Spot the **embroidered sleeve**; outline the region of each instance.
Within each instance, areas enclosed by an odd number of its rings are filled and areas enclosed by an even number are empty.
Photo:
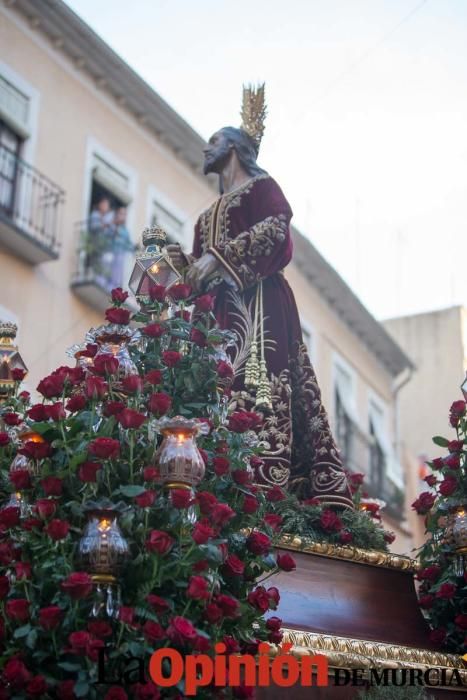
[[[233,238],[208,248],[207,252],[213,254],[236,282],[240,290],[244,290],[261,280],[282,269],[290,260],[291,251],[288,218],[285,214],[279,214],[275,216],[269,216]]]

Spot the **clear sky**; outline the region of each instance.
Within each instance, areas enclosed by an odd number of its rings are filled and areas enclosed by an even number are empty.
[[[205,138],[222,125],[238,125],[242,82],[265,80],[269,113],[259,161],[279,182],[294,209],[294,221],[350,285],[378,319],[419,312],[467,302],[467,0],[193,0],[68,0],[69,5]]]

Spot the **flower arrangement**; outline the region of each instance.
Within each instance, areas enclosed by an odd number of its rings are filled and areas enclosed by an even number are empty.
[[[467,443],[467,413],[465,400],[457,400],[450,406],[449,423],[456,432],[456,438],[450,440],[440,436],[433,437],[433,442],[447,451],[447,455],[427,462],[433,472],[424,478],[430,490],[422,492],[411,506],[424,517],[428,538],[419,551],[421,568],[417,575],[419,582],[419,603],[431,627],[431,641],[451,652],[461,654],[465,652],[467,640],[467,525],[465,514],[467,507],[466,451]]]

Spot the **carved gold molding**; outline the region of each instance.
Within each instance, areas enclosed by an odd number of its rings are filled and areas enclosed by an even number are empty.
[[[463,683],[467,685],[467,666],[459,656],[423,649],[378,642],[327,635],[284,628],[283,643],[292,643],[290,652],[296,656],[302,656],[308,654],[325,654],[331,667],[351,669],[356,668],[366,669],[373,668],[406,669],[415,668],[423,670],[427,668],[446,669],[452,671],[457,670],[462,679]]]
[[[420,568],[419,563],[415,560],[402,555],[374,550],[366,550],[349,546],[315,542],[298,536],[285,534],[281,536],[277,544],[278,547],[298,552],[308,553],[345,560],[358,563],[386,568],[395,569],[409,573],[416,573]]]

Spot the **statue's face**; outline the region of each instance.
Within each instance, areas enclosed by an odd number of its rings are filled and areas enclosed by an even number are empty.
[[[218,131],[210,138],[207,145],[203,148],[204,158],[204,174],[212,173],[220,173],[225,166],[231,154],[233,146],[229,144],[224,134],[220,131]]]

